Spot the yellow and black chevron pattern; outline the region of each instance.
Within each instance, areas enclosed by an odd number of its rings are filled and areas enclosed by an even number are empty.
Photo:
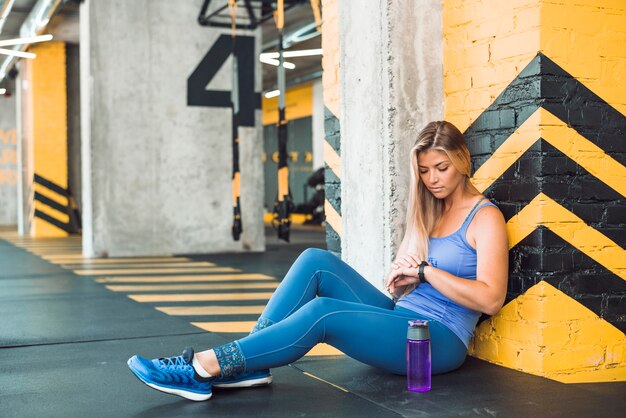
[[[466,133],[472,155],[474,184],[497,203],[507,219],[511,251],[508,302],[499,314],[479,324],[471,349],[472,354],[495,363],[565,382],[626,381],[626,297],[624,244],[626,240],[626,147],[626,86],[624,82],[626,5],[622,0],[565,0],[558,2],[543,0],[500,1],[496,0],[450,0],[442,3],[445,117]]]
[[[76,233],[80,232],[81,227],[79,213],[73,197],[69,189],[64,188],[53,182],[35,173],[34,178],[34,198],[35,204],[34,217],[68,234]]]
[[[626,129],[626,118],[540,52],[465,132],[473,158],[474,172],[472,180],[475,186],[498,203],[506,218],[511,250],[510,261],[509,303],[499,315],[479,325],[473,347],[474,354],[482,358],[568,382],[595,380],[626,380],[626,335],[626,306],[622,303],[626,294],[626,234],[623,227],[626,210],[626,156],[621,151]],[[544,353],[518,342],[523,336],[543,347]]]

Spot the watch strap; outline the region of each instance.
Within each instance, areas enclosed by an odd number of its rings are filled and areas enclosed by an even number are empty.
[[[425,266],[430,265],[425,261],[423,261],[419,264],[418,269],[418,274],[419,282],[422,283],[426,283],[425,275],[424,274],[424,270]]]

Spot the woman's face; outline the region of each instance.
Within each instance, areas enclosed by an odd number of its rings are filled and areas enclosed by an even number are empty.
[[[421,180],[429,191],[438,199],[443,199],[448,196],[462,184],[464,175],[455,168],[446,153],[436,150],[427,150],[419,153],[418,158],[418,170]]]

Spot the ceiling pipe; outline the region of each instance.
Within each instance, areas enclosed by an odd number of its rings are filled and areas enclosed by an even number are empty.
[[[33,7],[21,26],[19,34],[20,38],[31,37],[42,34],[58,7],[62,2],[62,0],[39,0]],[[0,83],[4,80],[13,67],[17,60],[14,56],[7,56],[0,66]],[[30,44],[21,44],[13,47],[12,49],[18,51],[25,51]],[[8,0],[12,3],[14,1]]]
[[[15,0],[0,0],[0,34],[2,31],[5,23],[8,16],[12,9]]]

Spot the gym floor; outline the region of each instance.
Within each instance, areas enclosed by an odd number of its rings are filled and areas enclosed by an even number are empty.
[[[178,355],[186,345],[202,350],[244,336],[291,263],[305,247],[325,247],[323,231],[314,227],[297,227],[292,232],[292,242],[288,244],[277,241],[272,230],[268,229],[268,251],[261,254],[233,254],[135,259],[84,260],[80,255],[80,238],[48,239],[21,238],[11,231],[0,232],[0,417],[125,417],[232,416],[283,417],[304,416],[355,417],[431,416],[436,417],[469,416],[526,417],[530,416],[621,417],[626,409],[626,383],[563,384],[469,358],[460,370],[433,378],[433,390],[424,394],[409,393],[405,388],[406,379],[359,363],[322,344],[293,365],[273,369],[274,383],[268,387],[234,390],[215,390],[211,401],[197,403],[157,392],[140,383],[127,368],[126,360],[135,353],[149,358]]]

